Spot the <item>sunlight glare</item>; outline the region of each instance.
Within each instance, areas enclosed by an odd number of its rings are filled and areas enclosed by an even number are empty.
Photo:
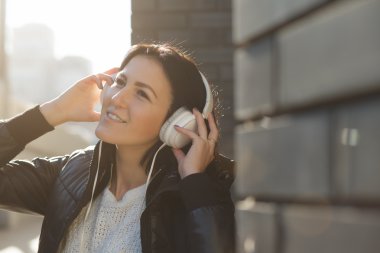
[[[126,53],[130,46],[130,35],[131,31],[130,24],[130,1],[120,0],[110,0],[106,1],[96,0],[67,0],[63,1],[53,0],[12,0],[7,2],[7,24],[10,29],[16,28],[28,23],[42,23],[52,28],[55,34],[55,53],[57,58],[61,58],[67,55],[75,55],[84,57],[88,59],[93,63],[94,71],[99,72],[119,64]]]
[[[39,240],[39,236],[35,237],[37,238],[32,239],[29,243],[29,247],[33,252],[37,252],[38,250]]]
[[[8,247],[2,250],[0,250],[0,253],[22,253],[24,252],[19,249],[19,248],[11,246],[12,247]]]

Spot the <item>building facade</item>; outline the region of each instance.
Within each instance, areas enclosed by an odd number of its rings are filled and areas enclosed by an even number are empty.
[[[219,92],[219,96],[223,105],[222,112],[224,116],[220,118],[221,136],[219,148],[222,153],[231,157],[233,156],[233,136],[234,120],[232,108],[233,104],[233,76],[232,72],[233,50],[231,35],[231,1],[223,0],[132,0],[132,24],[131,45],[142,42],[152,43],[169,42],[174,45],[186,49],[193,57],[200,66],[200,70],[204,72],[210,83],[218,87]]]
[[[380,247],[380,159],[379,129],[380,125],[380,75],[378,69],[380,62],[380,0],[329,1],[325,0],[234,0],[233,5],[233,33],[235,65],[234,79],[235,101],[234,114],[238,123],[235,129],[235,155],[237,162],[236,194],[240,200],[236,204],[238,252],[254,253],[312,253],[316,252],[333,253],[339,252],[352,253],[357,252],[376,253]]]

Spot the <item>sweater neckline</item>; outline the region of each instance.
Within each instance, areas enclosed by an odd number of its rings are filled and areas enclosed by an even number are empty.
[[[123,206],[139,199],[143,199],[144,197],[145,187],[146,183],[137,187],[131,189],[124,193],[123,197],[119,200],[117,200],[114,194],[110,191],[109,186],[105,187],[104,191],[101,205],[110,207],[111,206]]]

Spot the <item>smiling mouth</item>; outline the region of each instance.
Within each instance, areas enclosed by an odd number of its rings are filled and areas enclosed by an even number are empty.
[[[117,115],[110,112],[107,112],[107,117],[114,121],[121,123],[128,123],[122,119],[118,116]]]

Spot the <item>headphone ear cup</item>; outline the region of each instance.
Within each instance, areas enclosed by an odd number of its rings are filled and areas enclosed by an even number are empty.
[[[183,134],[178,132],[173,126],[177,125],[192,131],[195,131],[197,128],[195,116],[188,110],[183,107],[181,107],[165,122],[161,128],[160,133],[160,139],[169,146],[176,148],[181,148],[187,144],[190,143],[191,139]]]

